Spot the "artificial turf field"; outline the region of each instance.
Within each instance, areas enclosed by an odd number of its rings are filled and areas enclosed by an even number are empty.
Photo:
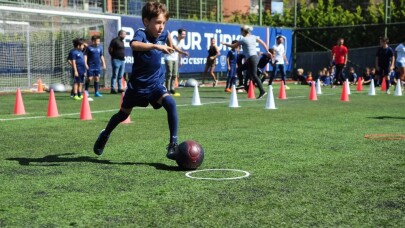
[[[363,87],[363,92],[356,92],[352,85],[349,103],[340,101],[342,89],[323,87],[317,101],[309,101],[309,86],[289,85],[292,90],[286,90],[288,100],[278,100],[279,85],[274,85],[275,110],[264,109],[267,98],[260,100],[247,99],[245,94],[238,93],[239,108],[229,108],[230,94],[222,92],[224,88],[199,87],[199,95],[203,106],[192,106],[193,88],[180,88],[181,97],[175,97],[178,108],[180,141],[191,139],[200,142],[205,151],[205,159],[199,170],[214,169],[235,169],[241,171],[208,171],[193,173],[193,177],[218,179],[220,180],[194,179],[186,177],[187,171],[178,169],[176,163],[165,157],[168,140],[168,129],[165,111],[139,107],[132,112],[130,124],[122,124],[113,132],[102,156],[93,155],[92,147],[99,132],[118,109],[121,96],[107,94],[91,102],[92,120],[84,121],[78,119],[82,102],[69,99],[69,93],[55,93],[57,105],[60,116],[56,118],[46,118],[49,94],[22,93],[26,115],[13,115],[15,93],[0,94],[0,227],[403,227],[405,223],[405,96],[386,95],[376,88],[376,96],[368,96],[368,86]],[[231,179],[243,175],[247,172],[251,175],[241,179]]]

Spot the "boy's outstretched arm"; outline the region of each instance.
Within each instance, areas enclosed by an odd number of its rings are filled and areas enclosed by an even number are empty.
[[[161,45],[148,43],[145,43],[137,41],[132,41],[131,44],[131,49],[134,51],[149,51],[155,49],[159,50],[166,54],[171,54],[174,50],[173,48],[165,45]]]

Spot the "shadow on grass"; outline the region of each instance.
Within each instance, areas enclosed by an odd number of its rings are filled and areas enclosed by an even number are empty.
[[[393,116],[377,116],[375,117],[368,117],[366,118],[378,119],[382,119],[380,120],[385,119],[396,119],[405,120],[405,117]]]
[[[40,158],[6,158],[6,160],[14,161],[18,161],[19,164],[23,166],[35,165],[48,166],[60,166],[60,163],[70,163],[74,162],[81,163],[85,162],[92,163],[104,164],[117,165],[146,165],[151,166],[159,170],[174,171],[183,171],[177,166],[171,166],[161,163],[146,163],[124,162],[113,162],[109,160],[95,158],[95,157],[86,156],[72,157],[73,153],[63,153],[65,154],[50,155]]]

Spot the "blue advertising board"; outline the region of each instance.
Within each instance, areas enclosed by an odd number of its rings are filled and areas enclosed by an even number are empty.
[[[177,30],[182,27],[188,31],[184,43],[183,50],[189,53],[189,57],[183,56],[182,61],[182,65],[179,69],[179,73],[190,73],[203,72],[210,44],[212,38],[216,39],[218,47],[220,48],[221,56],[217,60],[215,72],[227,72],[226,60],[227,52],[231,49],[219,43],[222,42],[230,43],[234,40],[238,40],[241,38],[239,25],[187,21],[171,19],[167,23],[165,29],[169,30],[173,38],[177,38]],[[286,67],[286,71],[290,70],[292,59],[292,30],[288,29],[284,29],[263,27],[254,27],[252,33],[253,34],[260,37],[269,47],[273,46],[275,43],[275,38],[280,35],[285,37],[285,44],[286,54],[290,64]],[[127,31],[127,35],[125,40],[126,52],[126,72],[131,72],[133,62],[132,53],[129,44],[133,37],[136,30],[144,27],[140,17],[122,16],[121,21],[121,29]],[[258,44],[257,51],[261,52],[265,51],[262,46]],[[164,64],[163,59],[161,64]]]

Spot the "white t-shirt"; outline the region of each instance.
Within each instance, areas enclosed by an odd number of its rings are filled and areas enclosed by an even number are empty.
[[[273,46],[273,50],[274,49],[276,54],[275,56],[275,60],[277,60],[277,64],[284,64],[284,58],[283,56],[285,55],[285,51],[284,46],[281,42],[280,44],[277,45],[277,44]]]
[[[179,59],[179,53],[176,51],[175,51],[171,54],[165,54],[164,57],[165,60],[174,61],[178,61]],[[173,39],[172,38],[172,43],[173,45],[179,47],[177,48],[182,49],[182,47],[184,44],[184,39],[179,42],[177,38]]]
[[[397,57],[396,62],[399,62],[403,64],[401,65],[405,65],[405,47],[402,42],[401,44],[400,44],[395,48],[396,54],[397,52]]]

